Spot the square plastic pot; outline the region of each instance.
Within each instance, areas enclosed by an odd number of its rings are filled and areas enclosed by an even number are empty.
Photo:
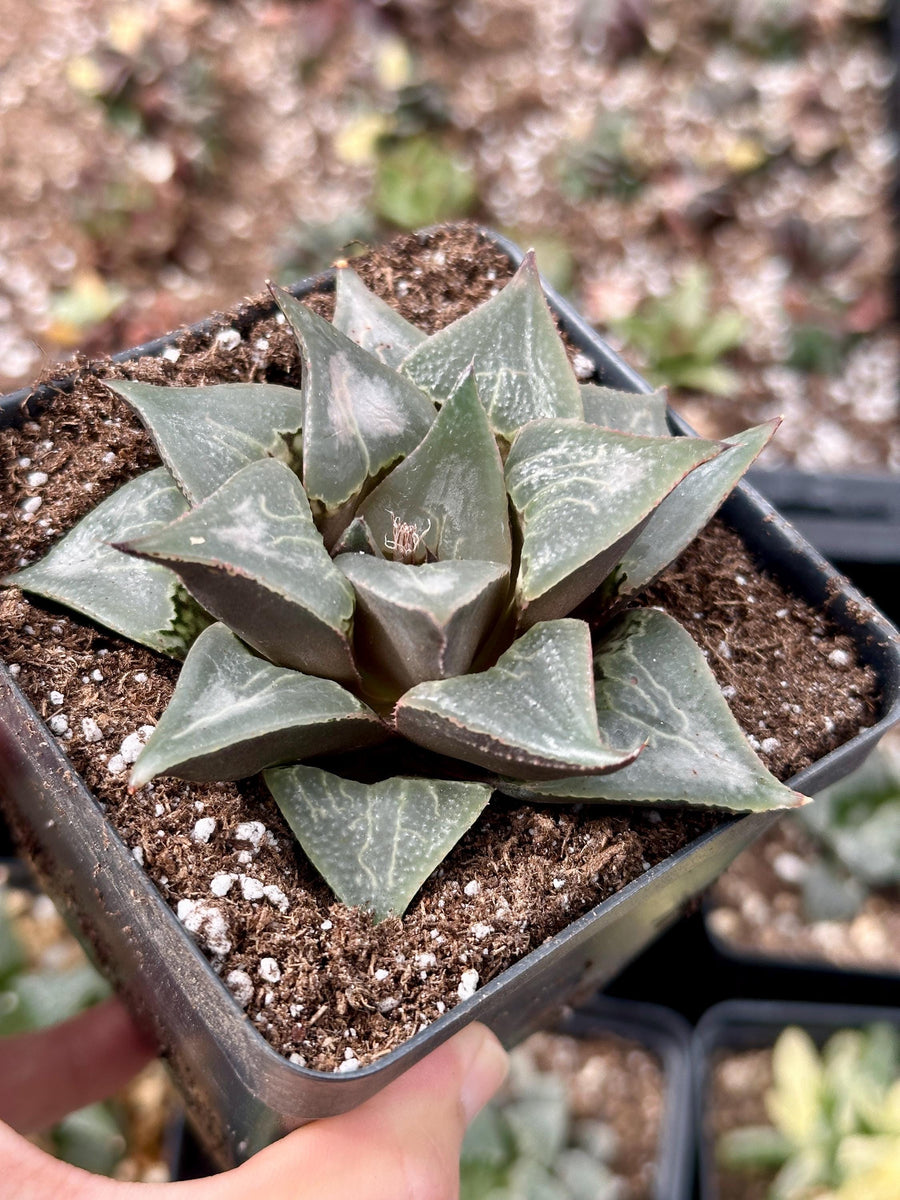
[[[806,1030],[820,1048],[834,1032],[846,1028],[860,1028],[875,1022],[885,1022],[900,1028],[900,1009],[870,1006],[830,1004],[798,1004],[769,1001],[738,1000],[722,1003],[709,1010],[697,1025],[692,1042],[695,1117],[699,1151],[697,1200],[720,1200],[714,1139],[707,1135],[705,1124],[712,1067],[716,1056],[725,1053],[772,1048],[782,1030],[789,1026],[798,1026]]]
[[[553,1022],[560,1006],[600,988],[670,923],[778,814],[759,814],[725,821],[578,919],[386,1057],[349,1075],[325,1074],[296,1066],[277,1053],[255,1029],[127,849],[42,722],[4,670],[0,668],[0,732],[6,764],[0,764],[0,795],[9,823],[52,896],[94,949],[98,963],[168,1057],[206,1150],[222,1166],[237,1162],[304,1121],[344,1111],[364,1101],[468,1022],[482,1020],[508,1045]],[[809,793],[825,786],[857,767],[889,725],[900,719],[900,649],[897,631],[750,489],[741,486],[722,511],[760,561],[797,595],[828,611],[878,673],[883,699],[879,722],[796,776],[791,785]],[[547,288],[547,296],[569,338],[591,360],[601,383],[633,391],[651,390],[560,297]],[[1,403],[0,422],[16,423],[74,383],[64,379],[33,395],[18,392]],[[119,361],[161,352],[174,341],[174,335],[118,356]],[[293,288],[298,296],[334,283],[328,273]],[[517,265],[523,253],[503,238],[484,232]],[[690,432],[673,416],[673,429]]]

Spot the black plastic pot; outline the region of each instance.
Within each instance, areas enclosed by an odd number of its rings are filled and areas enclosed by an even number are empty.
[[[694,1173],[693,1150],[695,1139],[692,1102],[691,1035],[690,1027],[679,1015],[662,1006],[598,996],[568,1016],[559,1024],[558,1031],[578,1038],[589,1039],[611,1034],[636,1042],[654,1054],[661,1062],[664,1079],[663,1115],[656,1161],[656,1182],[652,1200],[686,1200],[690,1197]]]
[[[748,479],[827,559],[844,564],[881,564],[900,565],[900,477],[883,474],[860,475],[802,471],[794,469],[769,470],[758,468],[748,472]]]
[[[561,1003],[585,997],[608,981],[680,913],[686,902],[705,888],[776,816],[769,813],[731,819],[653,868],[569,926],[385,1058],[350,1075],[330,1075],[295,1066],[274,1051],[250,1023],[120,839],[39,718],[4,671],[0,670],[0,728],[11,763],[2,774],[0,792],[11,826],[57,902],[93,945],[98,961],[168,1056],[208,1152],[223,1166],[244,1159],[265,1144],[306,1120],[343,1111],[365,1100],[469,1021],[482,1020],[510,1046],[536,1028],[551,1024]],[[878,674],[884,696],[879,722],[795,777],[792,785],[807,792],[820,789],[857,767],[890,724],[900,720],[900,647],[896,630],[749,488],[740,487],[722,511],[758,558],[795,593],[830,612]],[[637,392],[650,389],[565,302],[548,288],[548,297],[570,339],[591,359],[601,382]],[[4,421],[15,422],[73,384],[70,379],[29,394],[17,393],[3,402]],[[119,357],[158,354],[176,339],[172,335]],[[486,231],[486,236],[517,264],[523,255],[510,242]],[[333,282],[328,273],[293,289],[299,295]],[[673,416],[673,427],[684,433],[686,426]]]
[[[837,1029],[861,1027],[877,1021],[900,1026],[900,1009],[832,1004],[799,1004],[742,1000],[723,1003],[709,1010],[695,1029],[692,1047],[694,1090],[694,1109],[699,1151],[697,1200],[719,1200],[714,1142],[707,1134],[705,1122],[711,1067],[715,1057],[724,1052],[735,1052],[772,1047],[781,1031],[791,1025],[803,1027],[820,1047]]]
[[[556,1031],[585,1041],[611,1034],[636,1043],[648,1050],[660,1061],[663,1077],[663,1111],[655,1165],[655,1185],[650,1200],[690,1200],[693,1182],[695,1133],[693,1123],[693,1101],[691,1059],[691,1028],[679,1015],[656,1004],[638,1003],[597,996],[584,1006],[568,1014],[557,1026]],[[214,1173],[215,1167],[205,1156],[187,1128],[180,1149],[176,1179],[183,1180],[201,1178]]]

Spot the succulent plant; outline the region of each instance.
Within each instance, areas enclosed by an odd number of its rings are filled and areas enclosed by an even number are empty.
[[[648,298],[634,313],[615,322],[615,331],[640,351],[646,363],[649,378],[656,383],[726,395],[738,389],[739,379],[735,372],[721,361],[724,355],[740,346],[745,338],[745,323],[739,312],[730,308],[713,309],[709,273],[703,268],[694,264],[666,296]]]
[[[428,338],[370,292],[348,266],[337,271],[335,320],[329,324],[284,290],[273,294],[300,342],[303,388],[247,383],[175,389],[119,380],[108,385],[132,405],[156,441],[164,466],[137,477],[97,506],[43,558],[4,581],[71,607],[156,651],[186,658],[172,699],[134,767],[132,789],[163,773],[190,780],[233,780],[265,770],[265,781],[308,856],[343,902],[397,915],[497,790],[542,801],[673,802],[749,810],[795,805],[803,799],[774,779],[750,749],[697,645],[676,621],[657,609],[634,608],[635,598],[697,534],[768,440],[778,422],[758,426],[723,443],[669,435],[663,394],[632,395],[577,381],[543,293],[531,253],[507,286],[484,304]],[[590,597],[597,634],[575,613]]]
[[[716,1146],[719,1163],[734,1170],[777,1170],[768,1192],[769,1200],[893,1200],[900,1192],[900,1035],[894,1025],[874,1024],[865,1030],[847,1029],[835,1032],[820,1052],[807,1032],[794,1026],[782,1031],[773,1050],[773,1085],[764,1098],[772,1125],[737,1128],[721,1136]]]
[[[615,1131],[599,1119],[573,1117],[563,1081],[552,1072],[539,1070],[525,1045],[511,1051],[509,1076],[501,1097],[484,1108],[468,1129],[462,1147],[460,1165],[460,1200],[623,1200],[628,1186],[610,1167],[617,1146]]]
[[[802,882],[805,914],[809,920],[851,919],[863,904],[870,890],[895,886],[900,882],[900,754],[895,743],[884,743],[850,776],[817,794],[814,802],[796,814],[802,825],[815,839],[822,854],[808,866]]]

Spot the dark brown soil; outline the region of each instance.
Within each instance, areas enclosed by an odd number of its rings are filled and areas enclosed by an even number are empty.
[[[367,917],[338,903],[299,852],[272,800],[258,781],[202,786],[161,779],[129,797],[123,773],[109,770],[126,737],[158,720],[178,674],[176,664],[8,590],[0,600],[0,650],[40,714],[65,719],[59,740],[167,901],[181,914],[264,1036],[279,1050],[326,1071],[356,1056],[362,1063],[383,1055],[458,1001],[462,973],[476,969],[481,984],[716,822],[715,814],[653,810],[517,806],[497,799],[423,888],[406,915],[373,928]],[[705,651],[745,731],[756,739],[773,772],[785,779],[873,721],[877,703],[873,672],[857,663],[851,640],[757,569],[736,534],[715,522],[656,588],[650,598],[684,621]],[[220,322],[242,334],[240,343],[182,337],[178,362],[147,358],[117,369],[107,363],[81,364],[77,389],[17,431],[0,431],[1,568],[6,570],[37,558],[51,541],[119,483],[158,461],[129,409],[102,386],[101,374],[183,383],[258,378],[299,382],[299,360],[285,328],[252,304]],[[425,247],[409,236],[354,263],[368,282],[424,328],[436,328],[484,298],[510,273],[505,260],[483,247],[470,227],[441,232]],[[101,740],[87,741],[83,721],[96,721]],[[208,842],[196,827],[202,817],[216,822]],[[28,496],[41,498],[36,513],[21,508]],[[319,296],[314,305],[327,314],[331,297]],[[47,481],[28,486],[33,471],[47,474]]]
[[[713,1065],[704,1118],[704,1134],[714,1140],[727,1131],[745,1126],[769,1124],[763,1097],[773,1081],[771,1048],[722,1054]],[[719,1168],[717,1172],[718,1200],[766,1200],[774,1172],[741,1172]]]
[[[590,1117],[604,1121],[616,1134],[617,1150],[609,1166],[627,1185],[622,1200],[651,1200],[656,1195],[658,1150],[665,1107],[665,1079],[661,1064],[654,1055],[641,1045],[611,1034],[591,1039],[578,1039],[564,1035],[539,1033],[527,1040],[521,1047],[542,1071],[553,1071],[564,1082],[573,1118]]]

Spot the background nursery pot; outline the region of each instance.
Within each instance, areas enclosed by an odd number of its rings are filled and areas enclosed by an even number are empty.
[[[488,983],[387,1056],[350,1074],[324,1074],[294,1064],[275,1052],[246,1017],[118,835],[40,719],[5,671],[0,674],[0,711],[3,723],[3,796],[11,825],[54,897],[93,946],[98,960],[131,1006],[157,1037],[179,1080],[206,1147],[223,1166],[239,1160],[305,1120],[346,1110],[367,1098],[471,1019],[483,1020],[509,1045],[548,1021],[561,1002],[601,986],[675,918],[685,902],[708,885],[773,818],[771,813],[728,820],[649,870]],[[881,697],[878,722],[794,777],[790,785],[809,793],[835,780],[861,762],[888,725],[900,718],[900,653],[893,628],[748,488],[739,488],[722,512],[753,554],[795,594],[827,612],[879,678]],[[650,390],[565,303],[548,290],[548,297],[568,338],[589,360],[600,383],[630,391]],[[7,397],[2,414],[8,424],[22,420],[29,407],[53,401],[48,391]],[[175,337],[127,353],[127,358],[163,353]],[[490,233],[487,238],[517,265],[522,253]],[[300,295],[327,287],[327,275],[297,286]]]
[[[692,1044],[694,1095],[699,1149],[698,1200],[720,1200],[724,1190],[719,1184],[723,1174],[716,1161],[716,1142],[710,1127],[712,1078],[716,1060],[725,1055],[771,1049],[784,1029],[790,1026],[804,1030],[819,1049],[839,1030],[863,1029],[878,1024],[900,1027],[900,1009],[831,1004],[811,1004],[740,1000],[722,1003],[709,1010],[697,1025]],[[768,1194],[758,1176],[741,1172],[756,1196]],[[732,1182],[741,1178],[731,1170],[727,1175]],[[759,1117],[741,1123],[758,1125]],[[802,1099],[796,1094],[792,1099],[802,1107]],[[852,1089],[848,1081],[845,1094],[849,1097]],[[794,1195],[806,1194],[799,1185]],[[882,1191],[881,1195],[893,1195],[894,1191]],[[869,1194],[858,1190],[853,1195]]]

